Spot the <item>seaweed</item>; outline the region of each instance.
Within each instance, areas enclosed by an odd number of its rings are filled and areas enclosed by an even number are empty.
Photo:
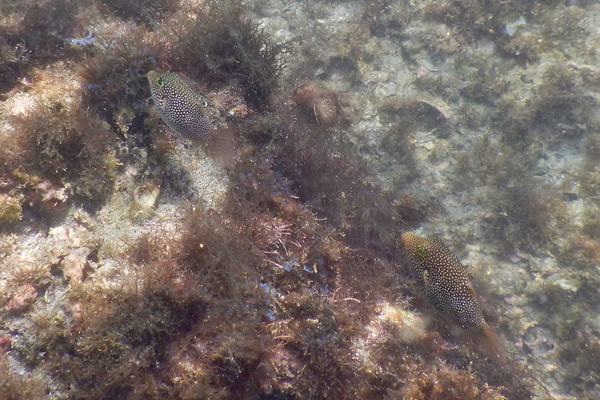
[[[155,27],[161,20],[177,10],[180,5],[178,0],[142,0],[134,3],[124,0],[103,0],[99,2],[101,7],[106,9],[105,13],[109,14],[113,14],[122,19],[127,21],[131,20],[139,24],[143,24],[149,28]]]
[[[305,398],[448,398],[450,392],[466,398],[526,398],[532,391],[529,380],[518,387],[520,370],[512,365],[500,374],[465,346],[447,346],[453,340],[438,320],[431,330],[410,307],[421,307],[409,273],[403,267],[397,240],[402,231],[435,212],[430,202],[411,195],[408,185],[420,176],[408,134],[420,128],[434,131],[439,139],[448,139],[455,124],[445,107],[429,99],[396,100],[379,111],[388,124],[382,146],[398,160],[397,188],[385,189],[373,180],[373,168],[348,134],[358,109],[346,94],[310,83],[297,89],[294,105],[282,79],[289,43],[277,43],[237,2],[211,1],[197,7],[187,2],[143,1],[145,13],[117,0],[106,0],[85,11],[105,19],[108,26],[86,49],[58,51],[53,66],[28,69],[25,53],[0,66],[17,70],[10,78],[33,71],[8,97],[31,100],[29,108],[9,121],[13,136],[2,153],[2,199],[10,206],[7,219],[16,223],[19,217],[53,223],[76,217],[74,207],[81,205],[93,211],[102,210],[99,221],[113,220],[118,239],[88,223],[84,225],[99,242],[89,260],[91,279],[68,280],[60,270],[63,254],[51,265],[39,264],[14,272],[6,286],[8,293],[34,288],[38,299],[20,312],[11,312],[10,295],[3,295],[2,333],[14,338],[7,354],[0,355],[0,395],[9,398],[212,398],[300,399]],[[178,152],[194,150],[164,138],[147,109],[148,86],[144,75],[150,70],[181,71],[212,95],[225,88],[242,87],[220,98],[242,96],[251,107],[228,121],[234,130],[235,159],[225,170],[228,184],[221,203],[207,207],[198,198],[184,199],[193,173],[184,163],[173,162]],[[551,236],[535,181],[524,192],[510,187],[493,205],[514,207],[508,215],[509,224],[496,221],[498,235],[541,243]],[[450,10],[449,21],[477,15],[474,27],[459,27],[464,37],[500,26],[496,16],[483,21],[477,13],[489,14],[480,2],[468,2],[458,10],[425,8],[433,19]],[[502,81],[488,83],[482,77],[495,69],[483,62],[472,65],[476,82],[462,93],[477,102],[493,104],[504,90]],[[394,10],[400,22],[384,19],[371,6],[364,15],[376,35],[390,35],[401,42],[413,12]],[[161,197],[143,219],[122,220],[132,193],[147,183],[161,190]],[[319,76],[324,81],[338,72],[360,84],[361,64],[355,48],[347,54],[330,56]],[[486,145],[476,161],[461,160],[472,175],[481,183],[488,183],[485,172],[509,165],[510,154],[494,162],[495,148]],[[82,10],[58,8],[56,13],[67,13],[63,26],[31,21],[31,38],[53,28],[59,35],[42,44],[55,45]],[[492,181],[497,187],[511,181],[512,168]],[[559,70],[549,73],[547,81],[566,75]],[[576,77],[564,89],[580,87]],[[81,247],[77,237],[64,246]],[[1,44],[14,49],[14,37]],[[564,90],[556,85],[553,93],[557,98]],[[41,47],[35,47],[34,58],[41,56]],[[40,8],[30,11],[38,20]],[[508,229],[522,223],[515,233]]]
[[[66,182],[71,182],[76,195],[89,201],[92,207],[101,204],[111,192],[113,182],[120,164],[113,146],[112,135],[108,127],[103,121],[87,112],[64,103],[62,96],[66,93],[59,90],[54,98],[50,95],[45,101],[41,101],[23,117],[16,118],[15,125],[21,131],[16,135],[23,138],[24,146],[28,151],[21,164],[37,176],[48,179],[58,186]]]
[[[19,21],[19,23],[3,24],[0,28],[0,82],[0,87],[3,93],[16,84],[18,78],[32,74],[35,68],[43,68],[57,61],[76,57],[65,50],[63,39],[67,37],[72,26],[76,20],[78,12],[82,9],[82,2],[74,0],[46,0],[38,2],[24,1],[10,5],[6,3],[1,5],[3,17],[7,17],[7,21]]]
[[[207,83],[222,82],[237,82],[243,86],[245,100],[255,107],[262,109],[269,105],[270,97],[278,85],[278,80],[284,68],[283,55],[290,50],[290,43],[275,43],[261,26],[248,17],[244,7],[236,3],[228,2],[210,1],[204,5],[199,16],[182,16],[164,27],[172,45],[166,63],[175,63],[189,74],[202,80]]]

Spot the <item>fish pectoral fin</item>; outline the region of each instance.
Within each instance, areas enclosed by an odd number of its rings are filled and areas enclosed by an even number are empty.
[[[424,270],[422,276],[423,274],[423,284],[425,288],[429,287],[430,282],[429,281],[429,275],[428,271]]]

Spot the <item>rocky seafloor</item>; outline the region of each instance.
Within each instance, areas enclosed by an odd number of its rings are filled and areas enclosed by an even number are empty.
[[[0,399],[599,399],[600,349],[600,226],[598,200],[600,185],[600,5],[592,1],[295,1],[261,0],[244,2],[143,0],[134,4],[123,0],[82,1],[56,0],[1,2],[0,8]],[[465,265],[488,321],[506,344],[510,361],[504,366],[489,361],[474,341],[434,311],[421,294],[399,242],[402,233],[409,230],[442,240]],[[206,101],[206,114],[223,141],[193,144],[169,130],[153,107],[145,74],[150,70],[177,71]]]

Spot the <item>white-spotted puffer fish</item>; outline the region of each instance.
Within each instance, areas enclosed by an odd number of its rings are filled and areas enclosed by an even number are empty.
[[[431,305],[449,321],[458,325],[473,335],[482,349],[491,360],[499,364],[505,364],[507,360],[507,353],[501,340],[485,320],[473,289],[462,265],[456,257],[440,240],[420,237],[410,232],[404,232],[401,239],[411,266],[415,273],[420,287]]]
[[[193,91],[181,78],[177,73],[171,72],[163,72],[149,71],[147,76],[153,100],[164,122],[173,130],[185,138],[194,140],[199,139],[205,140],[212,139],[213,135],[209,120],[205,116],[203,111],[205,106],[201,96]]]

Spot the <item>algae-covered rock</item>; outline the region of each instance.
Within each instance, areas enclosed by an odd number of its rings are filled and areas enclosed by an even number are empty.
[[[0,225],[3,226],[14,223],[22,219],[22,208],[20,200],[16,198],[5,195],[0,195]]]

